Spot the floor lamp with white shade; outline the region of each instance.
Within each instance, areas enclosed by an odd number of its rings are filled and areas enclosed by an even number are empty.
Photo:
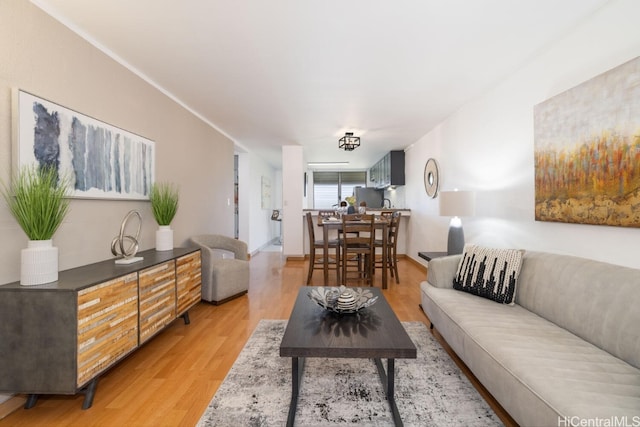
[[[452,191],[441,191],[439,194],[439,210],[440,216],[447,216],[452,217],[450,223],[448,237],[447,255],[462,254],[464,246],[464,235],[461,218],[465,216],[473,216],[475,213],[475,192],[471,191],[461,191],[456,190]]]

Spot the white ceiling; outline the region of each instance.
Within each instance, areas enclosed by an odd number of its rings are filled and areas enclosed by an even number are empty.
[[[567,32],[609,0],[212,0],[32,0],[36,5],[191,110],[232,139],[239,146],[257,154],[276,167],[281,165],[281,145],[303,145],[306,161],[350,161],[348,169],[368,168],[389,150],[406,148],[467,102],[487,91]],[[338,149],[337,141],[348,130],[362,137],[362,146],[349,154]]]

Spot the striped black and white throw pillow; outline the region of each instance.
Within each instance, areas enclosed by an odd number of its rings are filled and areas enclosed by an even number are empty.
[[[514,249],[499,249],[483,247],[472,245],[466,245],[455,276],[453,282],[454,289],[466,292],[501,303],[513,305],[515,300],[517,279],[519,274],[522,261],[523,251]]]

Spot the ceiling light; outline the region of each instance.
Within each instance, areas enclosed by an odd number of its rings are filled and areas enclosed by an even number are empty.
[[[352,151],[356,148],[360,146],[360,137],[353,136],[353,132],[346,132],[344,136],[339,139],[339,148],[348,151]]]

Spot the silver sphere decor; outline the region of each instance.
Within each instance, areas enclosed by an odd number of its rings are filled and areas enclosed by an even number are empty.
[[[121,256],[121,258],[116,259],[115,264],[129,264],[140,261],[144,258],[135,256],[139,248],[139,243],[138,241],[141,229],[142,222],[142,218],[139,212],[135,210],[131,210],[124,218],[121,224],[119,235],[112,240],[111,247],[111,252],[116,256]],[[134,236],[125,233],[127,228],[127,224],[132,217],[137,217],[138,223],[136,232]]]

